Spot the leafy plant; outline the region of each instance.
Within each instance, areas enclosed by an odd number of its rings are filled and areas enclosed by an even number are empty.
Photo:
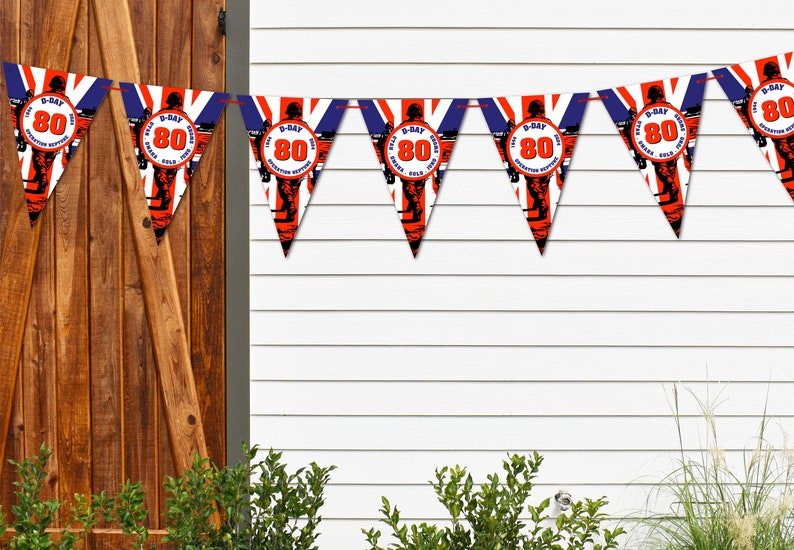
[[[114,521],[121,526],[123,534],[131,537],[131,547],[135,550],[143,550],[149,537],[149,530],[145,523],[148,515],[144,504],[145,492],[140,481],[133,483],[128,479],[123,485],[121,491],[112,499],[107,499],[103,491],[99,498],[93,497],[97,503],[97,508],[102,510],[106,521]]]
[[[740,469],[730,467],[719,444],[715,416],[716,403],[695,398],[705,421],[709,449],[700,452],[698,456],[692,457],[685,452],[677,387],[674,387],[674,417],[678,432],[680,452],[676,467],[659,486],[659,496],[672,498],[673,503],[666,513],[651,515],[643,522],[648,531],[643,548],[671,550],[677,549],[706,550],[718,549],[735,550],[786,550],[794,548],[794,452],[776,450],[766,437],[770,419],[764,411],[757,435],[743,453],[743,463]]]
[[[271,550],[316,550],[317,528],[321,519],[319,511],[324,502],[323,491],[333,467],[322,468],[313,463],[290,475],[281,461],[282,454],[270,450],[264,461],[253,463],[258,451],[257,445],[250,448],[242,444],[246,461],[235,466],[219,468],[205,459],[195,458],[190,468],[177,478],[168,478],[163,487],[169,492],[166,541],[176,543],[185,550],[202,550],[264,548]]]
[[[20,479],[13,482],[18,503],[11,507],[15,532],[8,546],[13,550],[64,549],[78,548],[85,542],[87,534],[95,523],[94,516],[95,510],[86,497],[75,495],[75,503],[71,507],[71,515],[64,522],[59,541],[53,541],[51,531],[47,530],[57,521],[59,513],[66,503],[56,498],[43,500],[41,496],[47,475],[46,465],[52,455],[52,450],[42,444],[37,455],[25,458],[22,462],[10,461]],[[79,524],[79,529],[72,528]],[[7,529],[3,525],[2,532]]]
[[[572,503],[569,513],[563,513],[553,520],[549,514],[550,499],[546,499],[536,506],[527,503],[543,458],[536,452],[531,456],[512,455],[502,463],[506,478],[502,482],[497,473],[486,476],[488,481],[476,488],[472,476],[459,466],[436,469],[436,480],[431,483],[438,498],[450,515],[451,525],[442,527],[425,523],[408,526],[401,522],[398,509],[390,504],[385,496],[382,500],[382,522],[388,525],[396,542],[387,547],[394,550],[541,550],[582,549],[604,550],[617,548],[617,539],[624,531],[619,527],[611,531],[600,527],[606,516],[600,509],[608,503],[605,498]],[[372,528],[363,531],[371,550],[385,550],[379,544],[381,532]],[[528,524],[521,518],[526,515],[530,519]]]

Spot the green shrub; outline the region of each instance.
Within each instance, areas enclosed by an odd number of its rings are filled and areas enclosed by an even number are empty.
[[[436,469],[436,481],[431,483],[438,498],[450,515],[451,525],[442,527],[425,523],[408,526],[401,522],[399,511],[383,496],[382,522],[388,525],[395,541],[387,547],[394,550],[540,550],[583,549],[604,550],[617,548],[617,539],[624,531],[619,527],[611,531],[600,527],[606,516],[600,509],[608,503],[604,498],[572,503],[570,511],[559,515],[555,520],[549,515],[550,499],[546,499],[536,506],[527,503],[536,476],[543,459],[536,451],[531,457],[513,455],[502,463],[506,478],[502,482],[497,473],[487,476],[488,481],[476,488],[471,475],[462,467]],[[363,530],[371,550],[385,550],[378,544],[382,533],[373,529]],[[524,515],[529,518],[528,524],[522,519]]]
[[[191,466],[177,478],[167,478],[164,487],[168,493],[167,534],[164,541],[178,544],[181,550],[241,550],[245,549],[290,550],[316,550],[317,528],[321,520],[320,509],[324,503],[323,490],[334,467],[322,468],[313,463],[290,474],[281,460],[282,455],[271,450],[263,461],[254,463],[259,448],[243,445],[246,461],[235,466],[219,468],[206,459],[195,456]],[[65,520],[66,503],[58,499],[43,500],[41,496],[46,477],[46,465],[53,451],[42,444],[39,453],[20,462],[8,461],[15,467],[19,480],[14,482],[18,503],[11,507],[15,532],[7,547],[13,550],[38,550],[84,548],[89,534],[100,519],[118,525],[129,539],[129,547],[135,550],[145,550],[149,534],[144,491],[140,482],[125,482],[118,494],[109,498],[104,492],[90,497],[76,494]],[[0,537],[8,529],[0,509]],[[51,528],[60,516],[63,527],[58,534]]]
[[[264,548],[268,550],[316,550],[317,528],[321,520],[319,510],[324,503],[323,490],[334,467],[322,468],[313,463],[290,475],[281,461],[282,454],[270,450],[264,461],[253,463],[259,447],[248,448],[244,443],[243,448],[247,461],[232,467],[217,468],[206,459],[195,458],[191,467],[178,478],[168,478],[164,486],[169,495],[168,504],[166,541],[177,543],[183,550],[206,550]],[[220,522],[213,523],[212,518],[217,511]]]

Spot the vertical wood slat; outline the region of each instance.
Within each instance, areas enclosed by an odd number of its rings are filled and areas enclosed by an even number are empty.
[[[123,299],[123,275],[124,271],[122,237],[122,195],[117,166],[117,155],[112,125],[107,105],[103,103],[90,127],[88,148],[84,152],[89,158],[88,196],[91,207],[89,211],[89,291],[91,370],[91,385],[92,493],[104,491],[109,495],[115,495],[125,479],[123,443],[126,439],[124,428],[123,399],[125,393],[122,381],[124,364],[122,351],[124,306]],[[102,74],[102,69],[97,34],[93,22],[93,8],[88,2],[90,37],[89,74],[95,75]],[[107,527],[107,523],[100,523],[98,527]]]
[[[19,0],[0,0],[0,11],[3,15],[0,19],[0,60],[13,62],[19,59],[19,40],[21,24],[21,17]],[[0,187],[0,244],[3,240],[13,201],[19,200],[22,194],[20,186],[13,185],[19,178],[19,169],[16,155],[0,155],[0,179],[3,183]],[[0,142],[4,151],[14,152],[16,148],[10,131],[0,132]],[[2,108],[0,112],[0,128],[7,128],[11,126],[9,108]],[[8,98],[4,79],[0,79],[0,97]]]
[[[3,275],[4,284],[0,286],[0,301],[4,306],[0,311],[0,431],[0,457],[4,456],[9,426],[26,319],[41,233],[44,225],[41,219],[34,229],[30,228],[26,206],[22,203],[13,205],[4,237],[0,263],[0,271]],[[20,39],[20,62],[51,67],[67,67],[69,59],[79,0],[73,0],[46,4],[46,11],[35,10],[35,5],[27,5],[29,9],[52,15],[41,20],[45,23],[38,26],[42,43],[46,42],[46,47],[38,48],[30,38],[30,33],[21,33],[27,40],[23,43]],[[39,55],[36,60],[30,60],[31,54],[24,52],[25,47],[35,48]],[[28,30],[33,27],[22,24],[19,28]],[[0,460],[0,474],[4,464]],[[45,211],[43,218],[49,217]]]
[[[157,52],[170,52],[170,55],[158,55],[156,78],[153,83],[158,85],[191,88],[191,35],[192,15],[190,10],[191,0],[157,0],[157,34],[156,48]],[[167,232],[173,259],[173,265],[183,319],[187,321],[190,317],[189,290],[191,286],[190,275],[189,222],[191,211],[192,182],[182,197],[168,227]],[[176,474],[175,459],[168,434],[165,408],[162,403],[158,408],[160,412],[160,431],[159,460],[162,476]],[[167,511],[167,492],[160,486],[160,513]],[[185,325],[188,350],[191,342],[190,326],[186,321]]]
[[[14,201],[23,201],[15,143],[12,132],[2,131],[0,135],[0,150],[10,153],[0,156],[0,231],[0,243],[4,242],[5,232]],[[20,0],[0,0],[0,11],[3,15],[0,19],[0,57],[10,62],[19,60],[19,40],[21,28]],[[20,461],[24,453],[23,431],[18,428],[23,425],[21,392],[17,391],[14,395],[8,421],[11,427],[5,440],[0,446],[5,449],[5,454],[0,460],[11,458]],[[12,502],[14,488],[12,484],[14,476],[13,468],[3,468],[0,477],[0,502]],[[0,128],[9,128],[11,124],[9,108],[0,108]],[[7,98],[5,79],[0,79],[0,97]],[[19,370],[15,384],[18,391],[22,389],[21,370]]]
[[[142,280],[147,311],[163,398],[166,406],[170,435],[177,464],[180,471],[188,467],[195,453],[207,457],[206,443],[186,339],[186,330],[181,314],[168,236],[158,246],[153,238],[147,204],[140,192],[140,180],[129,135],[123,103],[119,95],[112,92],[109,99],[125,186],[125,200],[130,218]],[[95,10],[104,66],[108,76],[127,81],[139,81],[138,63],[133,56],[134,44],[127,2],[121,1],[103,5],[101,17]]]
[[[55,323],[57,362],[57,419],[58,487],[61,500],[72,503],[74,494],[91,494],[91,396],[89,350],[88,271],[88,199],[87,194],[88,154],[85,147],[90,146],[92,136],[88,135],[70,162],[69,181],[58,187],[50,202],[54,219]],[[81,2],[76,23],[69,71],[82,74],[88,73],[88,55],[87,2]]]
[[[57,384],[57,373],[56,326],[54,321],[55,299],[55,275],[53,239],[54,235],[53,211],[54,193],[38,220],[40,236],[37,248],[29,252],[35,262],[26,321],[25,334],[20,367],[23,373],[23,424],[25,428],[25,455],[36,454],[43,443],[54,452],[48,463],[48,473],[42,497],[46,499],[58,497],[57,472],[59,458],[56,438]],[[43,15],[42,24],[31,27],[26,35],[20,40],[20,56],[22,63],[42,66],[43,42],[46,35],[40,34],[43,29],[52,27],[52,14],[48,13],[43,0],[22,0],[22,12],[32,11]],[[61,180],[61,185],[65,185],[69,177]]]
[[[125,478],[142,482],[146,489],[145,506],[151,511],[147,519],[149,528],[159,528],[159,517],[154,511],[159,509],[159,487],[162,477],[159,457],[161,428],[159,421],[160,397],[157,382],[157,372],[149,327],[147,323],[142,282],[130,219],[124,208],[123,168],[119,163],[118,144],[114,143],[116,155],[114,167],[117,177],[121,178],[121,201],[124,242],[124,325],[124,415],[125,429],[124,450],[126,466]],[[151,82],[156,78],[157,63],[156,42],[157,0],[141,0],[134,3],[134,10],[131,14],[133,26],[134,53],[141,53],[137,68],[140,74],[140,81]],[[115,132],[112,112],[108,110],[110,126]],[[102,67],[102,51],[97,61]],[[109,137],[115,142],[115,133]]]
[[[193,370],[201,400],[202,416],[207,426],[225,426],[226,409],[225,348],[225,284],[214,274],[225,265],[225,247],[216,244],[225,242],[225,184],[223,176],[225,164],[225,113],[219,123],[197,169],[191,191],[191,297],[191,345]],[[223,0],[193,0],[192,82],[194,87],[209,90],[225,90],[225,39],[218,26],[216,15],[224,4]],[[226,461],[226,438],[222,430],[209,430],[206,435],[209,454],[220,465]],[[232,441],[232,445],[239,445],[240,441]]]

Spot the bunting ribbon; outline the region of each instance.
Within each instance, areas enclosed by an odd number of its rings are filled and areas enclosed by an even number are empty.
[[[95,113],[106,94],[111,81],[95,77],[3,62],[4,72],[23,184],[31,226],[35,224],[89,126]]]
[[[346,108],[360,109],[379,163],[413,255],[417,255],[469,102],[465,99],[366,99],[349,106],[348,100],[240,95],[238,100],[256,164],[285,256],[289,251],[333,143]],[[571,161],[589,93],[486,97],[478,100],[480,108],[541,255],[544,251]],[[703,73],[600,90],[596,99],[601,99],[632,157],[676,236],[680,235],[707,77]],[[31,225],[35,224],[89,126],[111,83],[108,79],[4,62],[3,67],[22,179]],[[162,239],[229,99],[228,93],[130,83],[120,84],[144,191],[157,241]],[[793,53],[787,52],[711,71],[764,156],[794,200],[794,86],[791,82]]]

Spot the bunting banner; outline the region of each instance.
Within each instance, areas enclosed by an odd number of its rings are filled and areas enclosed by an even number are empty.
[[[349,106],[349,100],[241,95],[238,100],[252,151],[284,255],[288,255],[346,109],[359,108],[413,256],[417,255],[467,108],[478,107],[483,114],[513,190],[541,255],[545,250],[589,99],[601,100],[676,237],[680,235],[707,79],[716,79],[738,115],[790,195],[794,200],[794,85],[791,81],[794,51],[715,69],[711,78],[704,73],[605,89],[592,98],[589,93],[481,97],[476,105],[469,105],[470,99],[366,99]],[[30,225],[35,225],[112,83],[102,78],[6,62],[2,64]],[[131,83],[119,83],[156,240],[160,243],[227,103],[229,93]]]
[[[685,199],[692,166],[706,80],[706,73],[598,91],[599,95],[642,174],[658,202],[676,236],[679,237],[684,213]]]
[[[276,227],[284,255],[288,253],[323,167],[347,105],[347,100],[237,95],[253,154]]]
[[[152,224],[157,242],[161,241],[207,145],[224,108],[229,95],[225,93],[121,82],[120,85],[142,182],[151,216]]]
[[[30,66],[3,62],[4,72],[23,184],[31,226],[35,224],[87,130],[95,113],[105,96],[111,81],[100,78]]]
[[[736,111],[752,136],[763,154],[794,200],[794,86],[789,79],[792,75],[792,53],[785,53],[712,71],[726,95],[732,102]]]
[[[539,250],[543,254],[551,227],[554,213],[560,197],[578,135],[589,93],[481,98],[479,103],[519,203],[522,208]]]
[[[451,154],[461,125],[468,99],[404,99],[388,100],[358,100],[378,159],[407,237],[413,256],[417,254]]]

